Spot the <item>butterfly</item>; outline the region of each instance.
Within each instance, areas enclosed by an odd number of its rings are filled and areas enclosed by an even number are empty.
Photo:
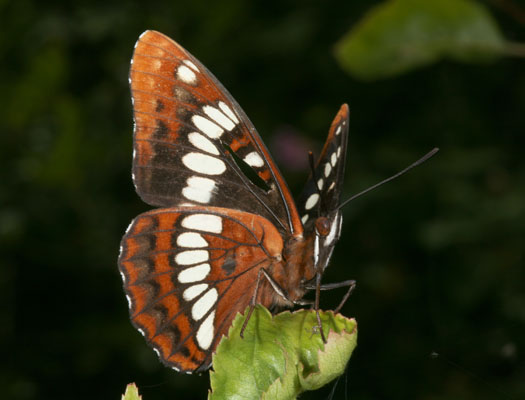
[[[326,142],[301,195],[296,203],[264,143],[243,110],[215,77],[193,56],[173,40],[158,32],[146,30],[136,42],[129,75],[135,123],[134,129],[132,178],[137,192],[144,202],[157,208],[137,216],[129,226],[123,238],[118,262],[132,322],[166,365],[183,372],[200,372],[210,367],[213,352],[222,336],[226,335],[234,317],[257,303],[271,309],[311,304],[319,310],[319,291],[344,286],[350,287],[344,302],[356,282],[346,281],[339,284],[321,285],[321,279],[341,232],[342,216],[338,207],[344,172],[349,120],[349,107],[344,103],[331,124]],[[307,291],[316,289],[315,303],[303,299]]]

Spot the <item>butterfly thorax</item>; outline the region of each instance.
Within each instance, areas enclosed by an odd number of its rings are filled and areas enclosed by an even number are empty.
[[[306,292],[305,284],[313,279],[315,275],[315,268],[313,254],[313,247],[314,239],[313,234],[305,237],[292,237],[285,243],[282,261],[278,264],[274,264],[272,274],[277,283],[284,289],[289,300],[284,299],[282,296],[274,292],[272,299],[272,305],[279,307],[292,307],[294,301],[302,299]]]

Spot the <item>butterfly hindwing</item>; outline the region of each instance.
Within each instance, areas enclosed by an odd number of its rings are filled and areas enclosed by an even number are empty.
[[[134,139],[133,178],[138,193],[146,203],[156,206],[170,207],[186,204],[233,208],[264,216],[274,223],[281,231],[299,235],[303,230],[290,193],[285,182],[254,127],[240,107],[213,75],[195,58],[174,41],[159,32],[147,31],[139,39],[135,48],[130,73],[135,125]],[[242,170],[249,167],[263,184],[254,183]]]
[[[223,335],[227,333],[233,319],[238,312],[243,312],[248,305],[254,292],[259,268],[271,269],[272,264],[279,263],[284,241],[274,225],[264,218],[250,213],[221,208],[178,207],[154,210],[140,215],[132,222],[122,241],[119,267],[122,274],[132,322],[156,351],[164,363],[178,370],[189,372],[207,369],[211,362],[211,352]],[[271,303],[270,298],[261,292],[258,302],[268,307]]]

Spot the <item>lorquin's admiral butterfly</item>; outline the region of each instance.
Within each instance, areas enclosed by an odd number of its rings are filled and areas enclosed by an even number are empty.
[[[257,303],[270,308],[312,304],[302,298],[309,289],[316,289],[314,308],[319,309],[319,290],[348,285],[347,298],[355,281],[320,286],[321,278],[341,232],[342,217],[338,207],[344,171],[349,119],[348,105],[343,105],[331,125],[325,145],[299,200],[295,204],[286,183],[253,125],[238,104],[212,74],[195,58],[173,40],[156,31],[145,31],[136,43],[129,76],[135,120],[133,163],[133,181],[140,196],[146,203],[160,208],[141,214],[131,223],[122,240],[119,264],[133,324],[143,335],[165,364],[183,372],[203,371],[210,366],[212,354],[222,336],[226,334],[236,314]]]

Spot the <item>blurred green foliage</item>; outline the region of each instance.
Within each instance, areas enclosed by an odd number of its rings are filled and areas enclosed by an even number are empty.
[[[327,282],[355,278],[359,284],[342,312],[360,323],[360,340],[345,377],[336,390],[335,398],[374,399],[386,398],[465,399],[525,398],[525,291],[525,165],[523,158],[525,123],[525,69],[521,60],[504,58],[492,64],[476,65],[443,61],[395,78],[369,83],[357,81],[340,69],[333,55],[333,46],[379,2],[370,0],[251,2],[240,1],[78,2],[20,0],[0,3],[0,91],[1,168],[0,173],[0,336],[3,346],[0,376],[3,398],[16,399],[107,398],[118,399],[127,383],[136,381],[145,400],[173,398],[200,399],[206,397],[209,377],[178,374],[162,366],[129,322],[116,264],[120,238],[133,216],[148,209],[134,192],[130,176],[132,119],[127,77],[132,48],[141,31],[154,28],[176,39],[209,67],[239,101],[271,149],[294,192],[298,193],[307,173],[307,162],[301,171],[279,144],[283,136],[295,138],[295,147],[320,148],[332,118],[342,102],[351,104],[351,135],[344,195],[354,193],[403,168],[436,145],[442,150],[435,158],[402,178],[346,206],[343,234],[325,278]],[[487,6],[507,41],[523,40],[523,27],[512,11],[493,0]],[[336,305],[343,293],[323,293],[322,306],[328,310]],[[318,398],[324,393],[315,393],[302,399]]]
[[[340,64],[356,77],[365,80],[394,76],[422,65],[426,65],[446,57],[466,62],[475,62],[491,60],[503,54],[505,46],[503,38],[495,22],[481,4],[474,0],[390,0],[382,3],[376,7],[337,44],[337,54]]]

